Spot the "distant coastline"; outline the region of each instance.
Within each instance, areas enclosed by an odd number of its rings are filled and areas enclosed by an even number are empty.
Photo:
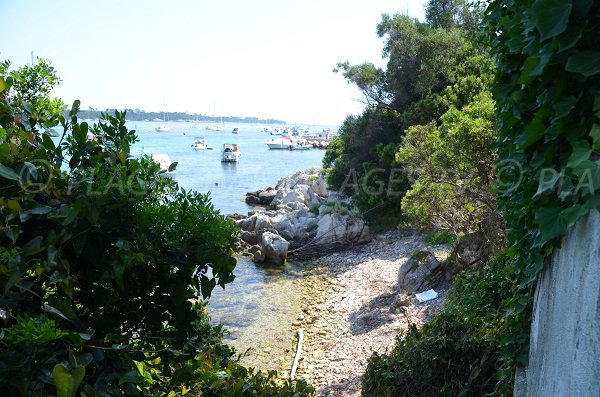
[[[211,116],[199,114],[191,114],[184,112],[148,112],[137,109],[124,109],[126,112],[126,119],[129,121],[173,121],[199,122],[203,122],[216,123],[223,122],[244,123],[275,124],[284,125],[288,123],[284,121],[276,119],[262,119],[255,117],[223,116]],[[92,108],[88,110],[80,110],[77,116],[81,119],[98,119],[101,113],[107,113],[114,114],[115,109],[108,109],[100,110]]]

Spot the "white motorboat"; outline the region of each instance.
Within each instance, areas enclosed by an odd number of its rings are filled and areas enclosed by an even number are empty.
[[[289,149],[297,144],[297,140],[292,137],[285,135],[279,138],[275,138],[265,142],[264,143],[271,149],[289,150]]]
[[[297,140],[295,145],[289,147],[288,149],[291,150],[308,150],[312,148],[312,146],[313,145],[309,144],[303,140]]]
[[[224,162],[237,162],[239,159],[241,155],[238,145],[233,143],[224,143],[222,148],[222,152],[221,161]]]
[[[207,143],[205,138],[203,137],[196,137],[191,147],[196,150],[206,150],[207,148]]]
[[[165,171],[161,175],[166,178],[171,179],[175,178],[175,170],[170,170],[170,168],[173,163],[170,158],[168,154],[152,154],[151,158],[155,162],[159,164],[161,171]]]
[[[161,124],[155,128],[155,131],[160,132],[168,132],[170,131],[170,127],[169,126],[165,124]]]

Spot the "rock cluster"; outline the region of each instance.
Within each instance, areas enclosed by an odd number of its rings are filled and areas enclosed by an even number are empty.
[[[441,264],[431,251],[421,250],[412,254],[410,258],[403,263],[398,272],[398,284],[401,290],[409,294],[420,292],[436,287],[439,283],[443,276],[443,271]]]
[[[275,187],[247,193],[246,200],[247,204],[264,206],[249,212],[247,217],[237,217],[235,223],[242,229],[239,235],[243,252],[247,255],[252,256],[255,262],[281,266],[285,261],[289,248],[297,249],[309,243],[313,249],[335,243],[354,242],[367,242],[370,237],[368,226],[356,211],[352,210],[349,200],[341,198],[338,194],[329,191],[323,175],[306,172],[299,172],[293,175],[280,179]]]

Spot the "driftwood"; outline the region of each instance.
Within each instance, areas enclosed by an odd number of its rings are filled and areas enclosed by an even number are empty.
[[[288,250],[288,256],[292,256],[301,260],[309,260],[318,258],[332,253],[338,251],[350,249],[356,246],[366,243],[366,241],[359,241],[366,225],[365,223],[358,236],[352,239],[337,240],[325,244],[321,242],[323,236],[333,233],[334,229],[327,231],[324,235],[319,238],[316,238],[300,246],[291,246],[292,249]]]
[[[297,369],[298,363],[300,357],[304,335],[304,330],[299,328],[298,333],[298,342],[296,351],[291,370],[290,375],[290,380],[294,380],[295,374]]]
[[[314,241],[311,242],[294,249],[288,251],[288,257],[294,257],[301,260],[309,260],[318,258],[332,253],[338,251],[346,250],[354,247],[359,244],[355,241],[345,240],[347,241],[337,241],[324,244],[320,244]]]

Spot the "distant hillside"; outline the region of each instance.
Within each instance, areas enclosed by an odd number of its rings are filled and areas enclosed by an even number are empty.
[[[210,122],[220,122],[253,123],[276,124],[288,124],[284,121],[275,119],[261,119],[254,117],[247,117],[227,116],[219,117],[196,114],[190,114],[182,112],[148,112],[137,109],[125,109],[126,113],[126,119],[130,121],[150,121],[157,119],[171,121],[187,121]],[[88,110],[80,110],[78,114],[79,118],[86,119],[95,119],[99,118],[101,113],[114,113],[115,109],[111,109],[99,110],[92,108]]]

